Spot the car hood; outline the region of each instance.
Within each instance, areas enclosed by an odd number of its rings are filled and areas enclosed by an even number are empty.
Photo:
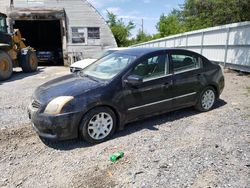
[[[46,83],[40,86],[35,90],[34,95],[33,97],[40,102],[44,104],[47,103],[53,99],[60,96],[73,96],[73,97],[84,94],[85,93],[100,86],[104,85],[104,82],[99,82],[88,77],[82,77],[74,74],[70,74],[62,77],[57,78]]]
[[[70,65],[72,66],[69,67],[74,68],[81,68],[82,69],[86,67],[97,60],[98,59],[83,59],[85,60],[81,60],[76,62]]]

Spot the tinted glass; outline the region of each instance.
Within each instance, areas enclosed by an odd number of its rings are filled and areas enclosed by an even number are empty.
[[[5,17],[0,16],[0,32],[8,33],[7,32],[7,28],[6,21]]]
[[[178,53],[180,54],[172,54],[171,56],[173,64],[173,69],[175,74],[176,73],[190,70],[200,68],[200,63],[199,58],[194,55],[189,55]]]
[[[145,59],[139,64],[135,67],[132,73],[132,74],[140,76],[142,76],[144,80],[163,76],[166,74],[168,74],[168,64],[167,60],[166,55],[158,55]]]

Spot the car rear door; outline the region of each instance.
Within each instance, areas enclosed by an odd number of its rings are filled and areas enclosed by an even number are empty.
[[[128,119],[136,119],[142,116],[149,116],[156,113],[161,113],[168,110],[172,108],[172,99],[171,101],[172,95],[171,91],[172,89],[172,76],[169,72],[169,59],[165,51],[160,51],[162,52],[155,53],[148,56],[139,60],[139,61],[128,75],[136,75],[143,76],[143,82],[139,85],[134,86],[132,85],[125,84],[124,87],[125,94],[124,99],[124,103],[126,107],[127,111],[127,115]]]
[[[173,97],[173,106],[174,108],[178,108],[193,105],[196,103],[198,97],[200,92],[203,87],[202,83],[203,76],[202,61],[200,57],[196,54],[188,51],[182,50],[172,50],[169,55],[170,59],[171,69],[171,71],[173,75],[173,85],[172,89]]]

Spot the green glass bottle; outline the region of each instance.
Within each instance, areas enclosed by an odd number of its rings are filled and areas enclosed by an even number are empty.
[[[124,152],[115,152],[117,153],[113,153],[110,157],[110,161],[114,162],[123,157],[124,156]]]

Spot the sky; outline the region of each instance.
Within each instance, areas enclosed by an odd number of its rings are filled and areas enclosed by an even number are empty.
[[[131,33],[134,37],[138,31],[138,30],[142,28],[142,20],[143,18],[144,32],[148,34],[153,34],[157,33],[156,25],[159,20],[160,15],[164,13],[166,15],[171,12],[172,9],[177,8],[184,3],[184,0],[88,0],[98,11],[102,16],[106,19],[107,10],[115,14],[120,18],[126,23],[131,20],[135,23],[136,27]]]

